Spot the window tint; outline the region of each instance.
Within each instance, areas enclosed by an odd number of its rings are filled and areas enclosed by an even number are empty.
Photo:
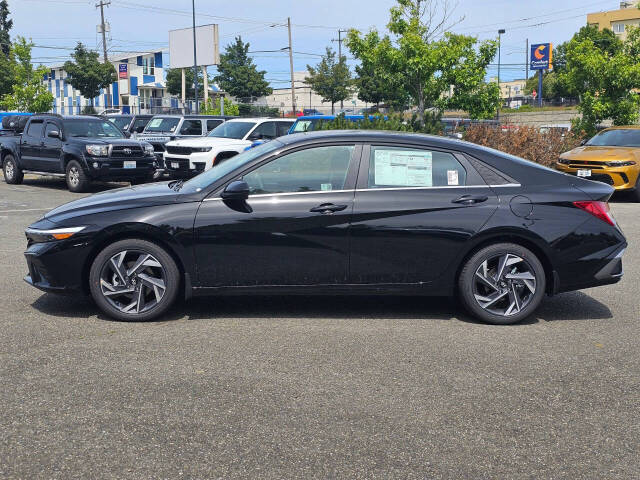
[[[46,125],[45,132],[45,139],[49,138],[48,137],[48,134],[53,131],[59,131],[59,130],[58,126],[52,123],[48,122]]]
[[[631,146],[636,147],[640,146],[640,129],[614,129],[603,131],[592,138],[585,145],[596,146]]]
[[[268,194],[294,192],[302,192],[340,190],[344,188],[348,169],[354,146],[330,146],[312,148],[285,155],[270,162],[245,175],[243,179],[249,184],[251,194]]]
[[[229,121],[223,123],[217,127],[208,134],[209,137],[239,139],[243,139],[245,135],[257,124],[254,122]]]
[[[453,155],[449,153],[428,150],[380,146],[372,146],[369,167],[369,188],[398,187],[425,187],[462,186],[466,185],[466,171]]]
[[[27,130],[27,135],[34,138],[40,138],[42,135],[43,125],[43,121],[32,121],[29,125],[28,132]]]
[[[180,130],[180,134],[185,135],[202,135],[202,124],[200,120],[187,120],[185,119],[182,125]]]
[[[290,129],[292,124],[288,122],[277,122],[276,125],[277,126],[276,131],[276,136],[282,136],[287,135]]]
[[[222,123],[223,123],[222,120],[207,120],[206,122],[207,128],[207,132],[209,132],[213,130],[215,128]]]
[[[257,126],[251,135],[261,135],[265,139],[271,139],[276,138],[276,126],[275,122],[265,122]]]

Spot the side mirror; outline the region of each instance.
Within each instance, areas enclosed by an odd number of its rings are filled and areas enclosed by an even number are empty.
[[[60,138],[60,132],[56,130],[52,130],[48,132],[47,136],[50,138]]]
[[[259,133],[255,132],[252,132],[247,138],[247,140],[253,141],[260,140],[263,138],[263,135]]]
[[[135,129],[136,133],[141,133],[143,132],[145,127],[144,126],[140,126]]]
[[[131,133],[127,131],[125,131],[124,133],[123,131],[125,138],[129,139],[131,137]]]
[[[237,180],[229,183],[222,193],[221,197],[226,200],[244,200],[248,199],[250,190],[249,185],[245,181],[241,180]]]
[[[580,145],[582,146],[586,144],[588,140],[587,139],[583,139],[582,141],[581,139]]]

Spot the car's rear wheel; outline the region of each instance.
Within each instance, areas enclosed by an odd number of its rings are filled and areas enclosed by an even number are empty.
[[[460,297],[466,309],[474,316],[482,321],[494,324],[510,324],[519,322],[533,314],[540,304],[546,290],[546,281],[544,269],[539,259],[529,250],[519,245],[510,243],[500,243],[483,248],[477,252],[466,262],[459,276],[458,283]]]
[[[100,308],[108,315],[116,319],[126,321],[144,321],[153,319],[165,313],[175,301],[179,291],[180,277],[179,271],[174,260],[163,248],[149,241],[138,239],[130,239],[117,242],[107,247],[100,252],[92,264],[90,272],[90,288],[92,296]]]
[[[16,162],[14,157],[11,155],[7,155],[4,160],[3,165],[3,170],[5,182],[9,184],[21,184],[24,177],[23,172],[19,168]]]
[[[79,162],[75,160],[72,160],[68,162],[66,169],[66,181],[69,191],[77,193],[84,192],[88,190],[90,183],[90,181],[84,170]]]

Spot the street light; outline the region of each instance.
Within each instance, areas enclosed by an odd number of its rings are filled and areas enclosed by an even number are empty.
[[[502,98],[502,93],[500,83],[500,78],[501,56],[501,35],[505,33],[505,29],[499,29],[498,32],[498,71],[497,78],[499,90],[499,102],[497,112],[497,119],[499,123],[499,113],[500,105]]]

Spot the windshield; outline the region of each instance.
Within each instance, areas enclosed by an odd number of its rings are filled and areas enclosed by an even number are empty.
[[[225,122],[212,130],[208,135],[208,137],[226,138],[233,139],[243,139],[246,135],[256,124],[255,122]]]
[[[231,158],[220,164],[214,166],[210,169],[186,182],[182,187],[182,191],[189,193],[198,192],[212,184],[237,169],[257,158],[263,155],[273,151],[283,146],[282,143],[276,140],[271,141],[246,151]]]
[[[640,129],[615,129],[601,132],[589,140],[585,145],[594,146],[609,146],[632,147],[636,147],[640,146]]]
[[[108,120],[115,124],[118,127],[123,130],[126,130],[129,125],[131,121],[132,117],[112,117],[108,118]]]
[[[292,130],[293,133],[305,132],[309,131],[313,131],[317,122],[317,120],[299,120],[297,121],[296,121]]]
[[[180,118],[172,117],[154,117],[147,125],[144,132],[168,132],[166,133],[174,132],[180,121]]]
[[[105,138],[124,138],[123,133],[109,121],[89,120],[85,118],[81,120],[64,120],[64,128],[67,136],[72,137]]]

